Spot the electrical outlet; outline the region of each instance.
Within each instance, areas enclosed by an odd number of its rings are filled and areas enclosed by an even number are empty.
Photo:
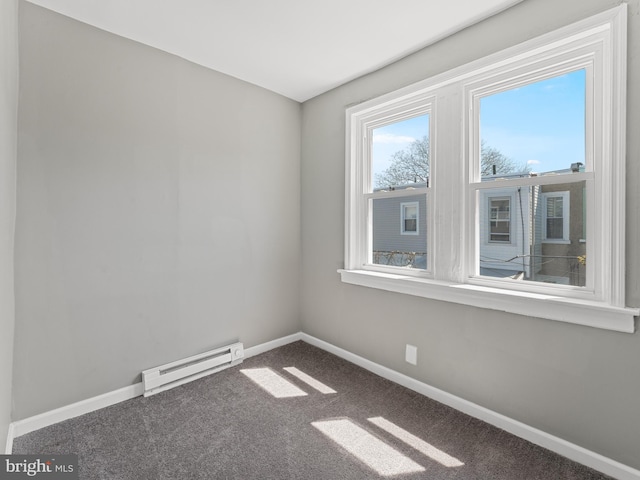
[[[417,365],[417,347],[412,345],[407,344],[406,346],[405,361],[413,365]]]

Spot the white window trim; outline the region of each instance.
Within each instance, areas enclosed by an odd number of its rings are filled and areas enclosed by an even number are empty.
[[[386,273],[361,270],[348,270],[340,269],[341,282],[367,287],[480,308],[497,310],[526,316],[558,321],[627,333],[634,333],[633,316],[638,314],[638,310],[625,307],[616,307],[597,302],[557,297],[552,295],[535,294],[475,285],[433,280]]]
[[[568,191],[558,191],[556,192],[545,192],[540,194],[544,205],[543,212],[543,222],[542,226],[543,230],[543,237],[542,242],[549,244],[570,244],[570,226],[569,222],[570,218],[570,196]],[[558,197],[563,198],[563,238],[561,239],[548,238],[547,233],[547,198],[556,198]]]
[[[416,236],[419,235],[420,227],[420,221],[419,202],[403,202],[400,204],[401,212],[401,235],[412,235]],[[405,230],[405,219],[406,207],[416,207],[416,231],[409,231]]]
[[[426,210],[427,218],[431,218],[435,212],[435,204],[431,200],[431,187],[419,187],[373,192],[371,174],[371,164],[363,162],[347,162],[346,173],[348,188],[346,199],[347,210],[354,213],[347,215],[347,221],[352,223],[346,230],[345,241],[345,257],[351,266],[368,270],[382,271],[394,274],[402,273],[411,276],[432,276],[432,267],[428,261],[426,269],[414,269],[403,267],[376,265],[372,263],[372,250],[371,207],[373,199],[390,197],[399,198],[418,195],[426,195]],[[347,130],[359,141],[347,142],[349,158],[369,158],[373,133],[376,128],[426,114],[434,115],[436,109],[435,98],[428,92],[417,92],[407,98],[394,101],[386,108],[375,107],[369,110],[365,109],[359,114],[359,119],[353,118],[349,120]],[[435,146],[433,122],[429,121],[429,147],[432,153]],[[430,249],[434,241],[433,229],[427,229],[427,257],[430,258]],[[435,170],[435,164],[431,160],[429,169],[432,175]],[[364,228],[367,223],[369,228]]]
[[[634,332],[634,316],[640,315],[640,309],[626,307],[624,298],[625,204],[626,61],[626,4],[615,8],[524,43],[386,95],[347,109],[345,268],[340,271],[342,282],[478,307],[537,317],[624,332]],[[565,51],[568,58],[578,58],[585,45],[606,54],[600,88],[610,100],[596,106],[595,116],[603,122],[604,141],[593,149],[608,159],[596,178],[592,171],[573,174],[572,181],[599,182],[592,195],[587,195],[588,211],[598,212],[595,221],[587,221],[588,257],[599,268],[592,292],[579,287],[534,285],[532,281],[523,289],[514,288],[513,284],[472,277],[473,248],[463,240],[474,234],[478,206],[470,198],[480,187],[467,176],[463,158],[479,163],[479,155],[467,154],[474,132],[462,132],[470,123],[459,119],[472,119],[473,83],[495,75],[496,68],[505,73],[549,59],[549,65],[558,64],[562,56],[553,56],[556,51]],[[366,196],[370,176],[361,160],[368,152],[367,133],[377,126],[418,114],[420,110],[436,111],[436,93],[438,98],[437,109],[448,126],[456,126],[452,130],[440,128],[438,138],[434,134],[434,126],[441,118],[430,122],[430,145],[432,150],[430,172],[433,182],[421,192],[427,195],[427,223],[434,225],[436,203],[439,218],[452,218],[452,222],[438,223],[436,228],[428,228],[428,271],[422,272],[372,266],[367,263]],[[538,179],[505,180],[500,186],[537,184]],[[566,181],[559,176],[545,179],[544,184],[558,184]],[[575,70],[576,60],[572,60],[566,68]],[[533,81],[531,75],[523,81]],[[595,224],[606,227],[596,229]]]

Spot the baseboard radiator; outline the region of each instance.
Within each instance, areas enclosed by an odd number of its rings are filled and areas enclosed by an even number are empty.
[[[196,355],[164,365],[146,370],[142,372],[144,396],[147,397],[200,378],[241,363],[244,357],[243,343],[235,343],[230,345]]]

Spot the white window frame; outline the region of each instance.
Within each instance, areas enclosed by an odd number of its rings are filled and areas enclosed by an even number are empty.
[[[488,218],[481,219],[481,221],[487,221],[488,223],[486,243],[494,245],[511,245],[512,243],[513,228],[512,217],[512,196],[496,195],[489,195],[487,198],[487,208]],[[509,219],[505,221],[500,219],[492,220],[491,216],[492,206],[492,202],[495,201],[507,200],[509,204]],[[493,221],[508,223],[509,227],[508,240],[504,241],[498,240],[492,240],[491,237],[493,234],[491,230],[491,224]]]
[[[570,195],[568,191],[558,191],[556,192],[546,192],[539,194],[543,203],[543,240],[542,238],[543,243],[560,244],[570,244]],[[563,230],[563,238],[549,238],[547,231],[547,202],[549,198],[562,198],[563,200],[562,216]]]
[[[617,159],[604,147],[611,144],[612,117],[607,116],[615,110],[608,88],[607,80],[616,74],[611,68],[607,72],[608,57],[599,37],[594,34],[596,38],[591,37],[574,39],[566,44],[562,43],[554,45],[550,50],[532,55],[514,62],[489,68],[463,83],[464,95],[464,109],[468,114],[465,133],[467,157],[467,220],[467,282],[475,285],[570,298],[609,304],[616,300],[614,296],[621,293],[622,299],[618,305],[624,306],[624,292],[616,292],[617,285],[607,284],[603,280],[619,266],[607,265],[606,254],[610,248],[615,248],[610,237],[596,236],[596,231],[587,231],[587,237],[594,239],[586,245],[589,266],[586,271],[586,287],[581,287],[535,282],[524,282],[508,278],[487,277],[480,275],[479,226],[477,221],[478,197],[480,191],[497,188],[495,182],[484,182],[480,176],[480,103],[483,97],[509,90],[578,70],[586,70],[585,129],[585,168],[578,173],[557,174],[500,180],[499,188],[555,185],[586,182],[587,198],[601,198],[605,202],[616,197],[614,185],[604,180],[611,175],[614,164],[621,163],[624,170],[624,160]],[[606,231],[610,231],[611,216],[605,214],[601,206],[592,203],[587,206],[587,226],[599,225]],[[619,87],[625,89],[624,83]],[[625,104],[620,109],[625,110]]]
[[[615,8],[524,43],[386,95],[349,108],[346,112],[346,172],[345,267],[339,270],[343,282],[478,307],[555,320],[624,332],[634,332],[634,316],[640,315],[640,309],[627,307],[625,303],[625,192],[626,62],[626,3]],[[587,246],[588,270],[587,287],[580,287],[495,279],[479,275],[478,199],[480,190],[496,188],[495,182],[481,182],[478,121],[478,104],[483,95],[544,79],[581,68],[587,69],[587,125],[587,169],[573,174],[500,180],[500,187],[561,184],[584,181],[587,186]],[[430,113],[430,179],[428,187],[405,191],[372,193],[370,153],[372,132],[375,128],[425,113]],[[371,261],[371,202],[379,196],[406,196],[424,193],[427,199],[427,271],[375,265]]]
[[[401,212],[401,235],[419,235],[420,223],[419,202],[403,202],[400,204]],[[415,207],[416,211],[416,230],[406,230],[406,226],[405,222],[406,218],[406,207]]]
[[[435,145],[433,123],[431,119],[435,114],[436,108],[435,97],[427,92],[418,94],[386,106],[378,106],[370,111],[362,111],[358,119],[352,118],[351,130],[358,141],[350,144],[351,155],[359,160],[347,164],[347,178],[352,179],[353,183],[349,189],[347,202],[354,211],[348,217],[353,223],[347,234],[348,238],[345,255],[349,260],[349,264],[365,271],[383,272],[400,275],[431,278],[433,270],[429,260],[425,269],[373,264],[373,241],[372,220],[373,200],[383,198],[399,198],[425,195],[427,219],[433,217],[435,205],[431,200],[433,189],[430,184],[423,186],[385,190],[374,189],[373,183],[371,155],[374,129],[419,116],[430,115],[429,127],[430,175],[434,174],[436,167],[433,157]],[[434,240],[433,229],[427,229],[427,241],[426,252],[429,259]]]

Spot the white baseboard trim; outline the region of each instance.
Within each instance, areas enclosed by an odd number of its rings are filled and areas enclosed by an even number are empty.
[[[8,455],[12,454],[12,450],[14,435],[14,427],[13,423],[10,423],[8,427],[6,444],[5,449],[5,454]]]
[[[586,466],[620,480],[640,480],[640,471],[616,461],[503,415],[424,383],[371,361],[312,336],[302,333],[301,340],[333,354],[387,379],[483,421]]]
[[[137,383],[126,387],[87,399],[18,421],[12,423],[14,438],[51,425],[122,402],[136,397],[142,395],[143,391],[142,383]]]
[[[136,384],[87,399],[18,421],[12,422],[9,427],[7,438],[6,450],[9,454],[13,444],[13,439],[42,428],[88,413],[143,395],[143,386],[141,382]],[[245,359],[296,341],[301,340],[302,332],[297,333],[268,342],[245,349],[244,353]]]
[[[302,339],[303,334],[302,332],[298,332],[272,341],[270,341],[262,344],[247,348],[244,351],[244,357],[247,358],[252,357],[276,348],[298,341]]]
[[[341,348],[302,332],[300,332],[245,349],[245,359],[288,344],[300,340],[315,346],[353,363],[380,376],[488,423],[577,462],[620,480],[640,480],[640,471],[513,419],[419,381],[359,356]],[[8,430],[5,452],[11,454],[13,439],[41,428],[143,395],[142,382],[132,385],[41,414],[11,423]]]

